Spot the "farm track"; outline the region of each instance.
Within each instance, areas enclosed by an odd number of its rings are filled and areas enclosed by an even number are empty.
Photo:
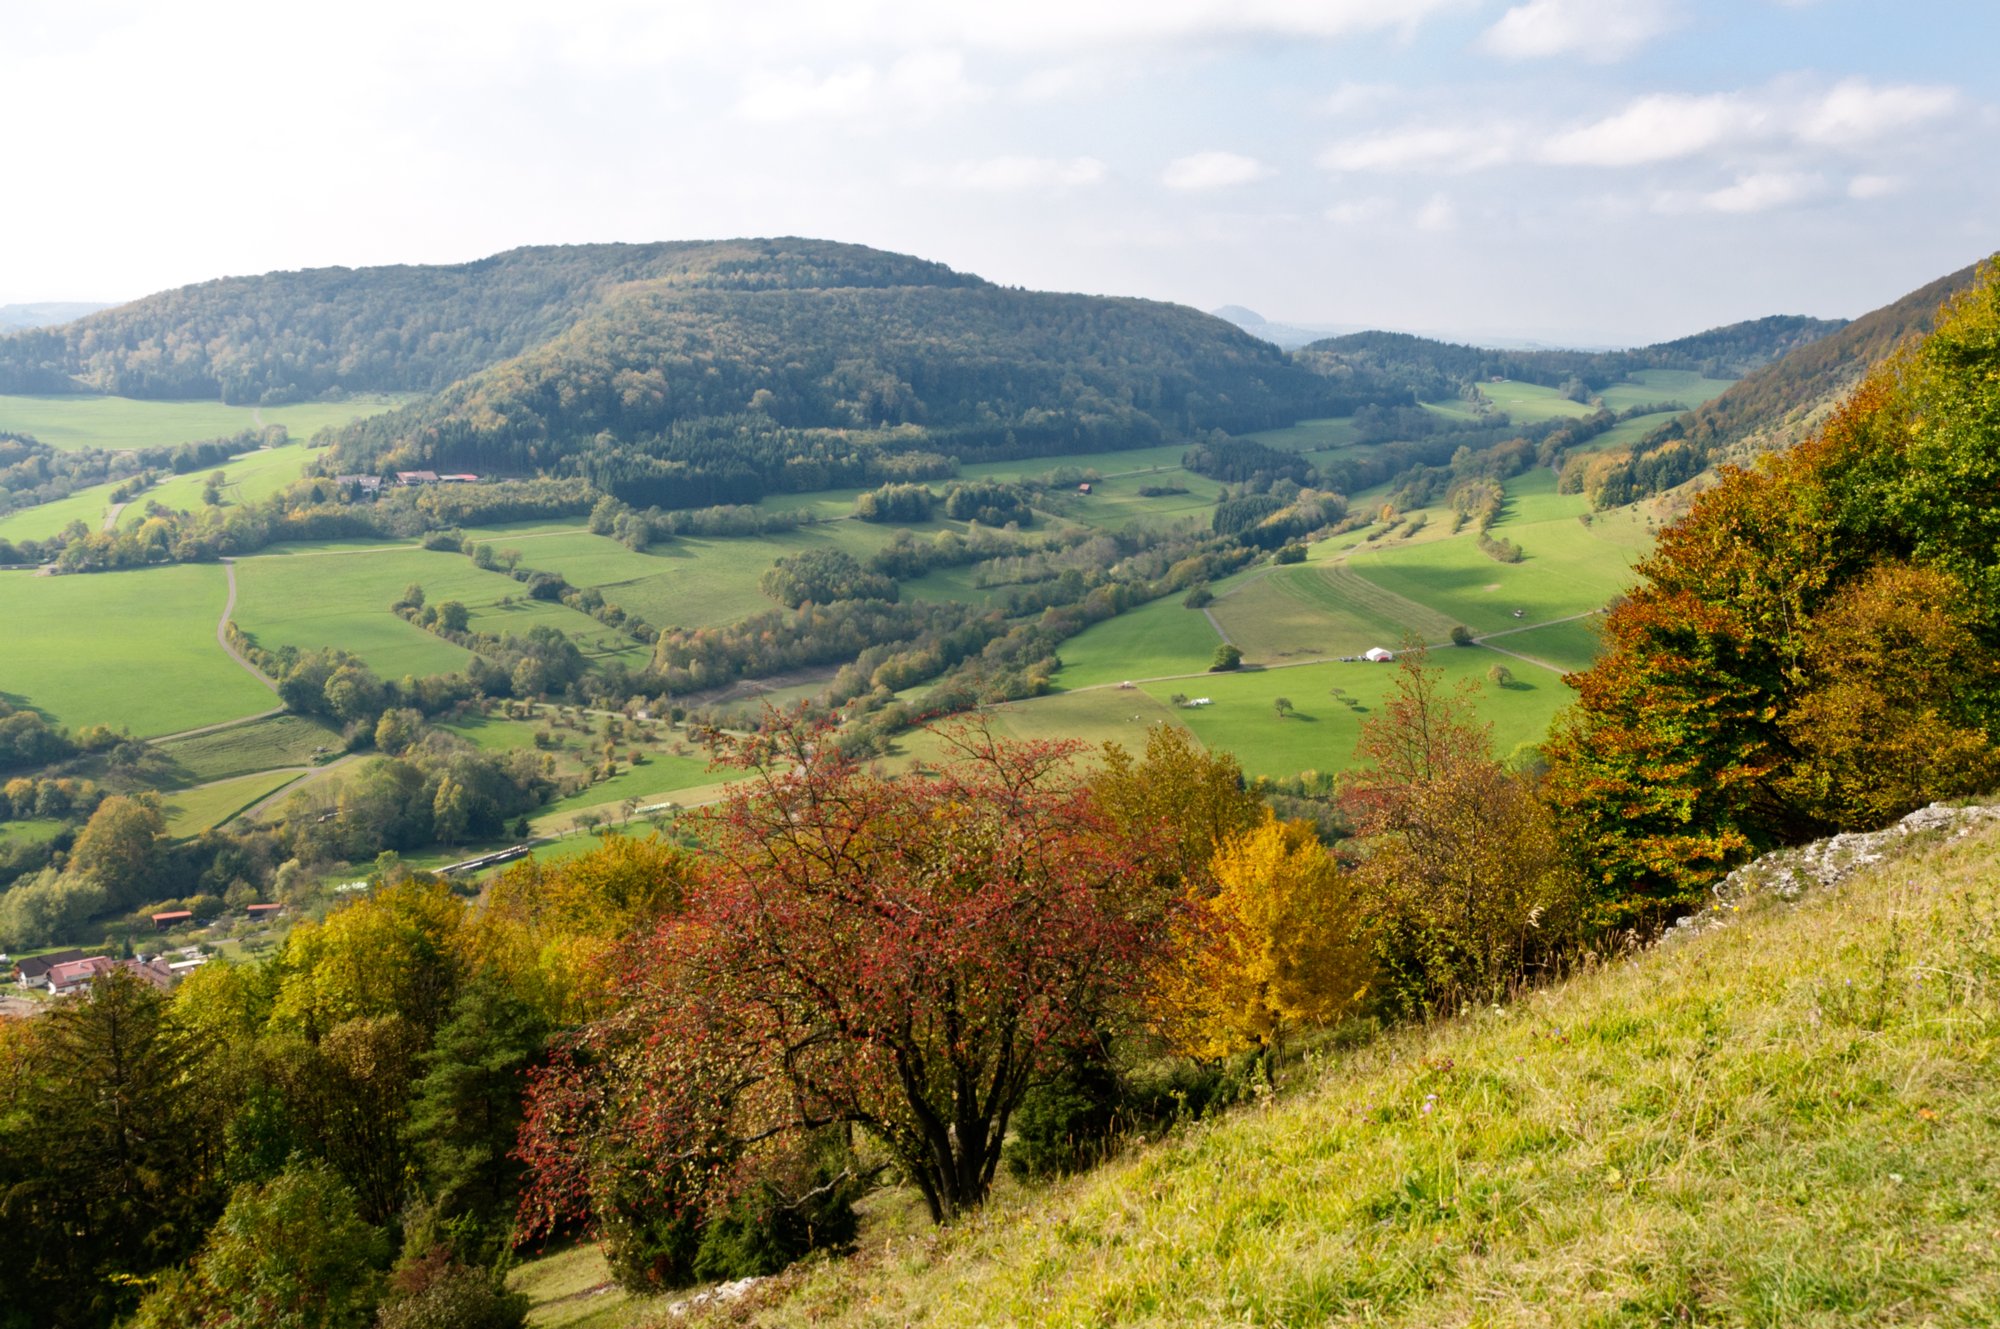
[[[274,694],[277,690],[277,683],[262,672],[229,641],[227,631],[237,598],[237,582],[233,558],[222,558],[222,562],[227,578],[227,599],[216,629],[216,641],[230,657]]]
[[[259,816],[293,793],[358,760],[361,754],[350,753],[323,765],[309,768],[298,778],[289,782],[236,813],[229,821],[239,821]]]
[[[108,507],[101,529],[105,533],[115,532],[119,517],[126,506],[127,502],[118,502]]]

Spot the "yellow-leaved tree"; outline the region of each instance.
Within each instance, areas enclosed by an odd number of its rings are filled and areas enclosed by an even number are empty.
[[[1154,985],[1156,1017],[1161,1031],[1179,1053],[1213,1060],[1252,1047],[1274,1052],[1287,1028],[1328,1023],[1355,1006],[1367,990],[1372,968],[1357,891],[1305,821],[1280,821],[1268,810],[1257,824],[1224,840],[1212,859],[1213,892],[1192,893],[1175,928],[1174,943]]]

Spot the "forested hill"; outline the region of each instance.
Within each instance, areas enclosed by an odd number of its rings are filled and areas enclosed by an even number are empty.
[[[1407,334],[1372,331],[1325,339],[1301,349],[1297,358],[1319,372],[1340,379],[1406,388],[1425,401],[1454,396],[1464,385],[1498,377],[1557,387],[1573,380],[1594,391],[1637,371],[1652,369],[1688,370],[1719,378],[1739,377],[1841,330],[1845,322],[1798,316],[1773,316],[1730,325],[1642,348],[1610,351],[1492,349],[1443,342]]]
[[[643,282],[684,290],[753,291],[915,286],[974,289],[988,284],[935,263],[860,247],[810,239],[525,247],[461,265],[317,269],[225,278],[161,293],[69,323],[0,337],[0,390],[96,391],[128,396],[275,403],[346,391],[432,391],[551,339],[626,283]]]
[[[1687,438],[1711,461],[1739,460],[1752,453],[1789,445],[1825,416],[1869,370],[1908,338],[1930,332],[1942,304],[1971,285],[1977,271],[1976,264],[1947,275],[1746,376],[1719,397],[1664,426],[1641,447]]]

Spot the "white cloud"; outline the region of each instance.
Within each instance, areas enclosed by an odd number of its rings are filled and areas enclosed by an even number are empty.
[[[944,173],[945,182],[959,189],[985,192],[1008,193],[1090,186],[1102,182],[1108,174],[1104,163],[1093,157],[1054,158],[1011,155],[957,163]]]
[[[1330,206],[1322,213],[1326,220],[1342,225],[1360,225],[1385,219],[1393,212],[1394,206],[1391,200],[1380,196],[1371,196],[1343,201]]]
[[[759,122],[776,123],[827,116],[844,117],[865,110],[873,101],[879,80],[874,68],[857,64],[822,76],[805,67],[783,71],[754,71],[746,75],[736,109],[741,118]]]
[[[932,114],[984,100],[990,94],[967,76],[962,54],[954,51],[927,50],[905,54],[880,74],[871,64],[855,64],[824,74],[802,67],[779,71],[757,70],[745,76],[736,109],[741,118],[766,124],[815,119],[835,119],[890,112]]]
[[[1441,233],[1455,229],[1457,222],[1457,212],[1451,198],[1441,193],[1434,195],[1417,209],[1412,220],[1419,230],[1429,233]]]
[[[1328,169],[1347,171],[1398,171],[1432,169],[1465,170],[1502,164],[1513,156],[1514,131],[1508,125],[1498,124],[1486,126],[1440,126],[1403,128],[1354,137],[1328,147],[1318,156],[1318,164]]]
[[[1211,150],[1180,157],[1170,162],[1161,174],[1161,183],[1172,190],[1199,191],[1231,187],[1253,182],[1275,174],[1274,170],[1254,158],[1229,152]]]
[[[1888,196],[1901,191],[1904,183],[1896,177],[1881,175],[1859,175],[1850,180],[1846,191],[1849,197],[1858,200],[1869,200]]]
[[[1480,39],[1484,48],[1507,59],[1527,59],[1576,54],[1601,62],[1619,59],[1676,25],[1676,15],[1666,0],[1529,0],[1508,10]]]
[[[1340,115],[1379,104],[1393,98],[1399,90],[1393,85],[1384,83],[1350,83],[1343,84],[1321,100],[1315,108],[1325,115]]]
[[[1841,146],[1864,142],[1941,117],[1956,109],[1960,101],[1957,92],[1949,87],[1913,85],[1873,85],[1859,78],[1842,81],[1803,111],[1798,128],[1799,137],[1810,143]]]
[[[1701,208],[1710,211],[1735,214],[1759,213],[1798,202],[1818,192],[1822,182],[1817,175],[1783,172],[1759,172],[1743,176],[1730,186],[1700,195],[1696,201]]]
[[[1615,114],[1583,127],[1557,134],[1543,145],[1541,159],[1559,165],[1630,166],[1666,161],[1695,155],[1758,129],[1766,119],[1765,112],[1754,104],[1730,94],[1699,96],[1656,94],[1639,98]]]

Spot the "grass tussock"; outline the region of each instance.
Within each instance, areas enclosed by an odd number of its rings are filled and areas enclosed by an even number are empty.
[[[1736,926],[1634,957],[1520,1001],[1307,1063],[1290,1092],[1144,1147],[1074,1182],[999,1197],[982,1215],[940,1235],[877,1240],[852,1257],[800,1268],[710,1318],[763,1325],[1768,1325],[1992,1325],[2000,1311],[2000,834],[1989,831],[1880,867],[1833,894],[1747,913]]]

